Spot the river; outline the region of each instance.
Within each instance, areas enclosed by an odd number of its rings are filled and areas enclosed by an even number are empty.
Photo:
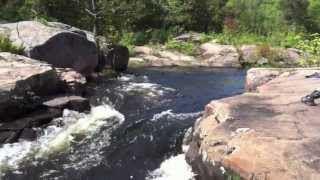
[[[7,180],[35,180],[39,179],[76,180],[181,180],[189,180],[193,178],[194,174],[184,159],[182,148],[182,140],[185,133],[201,115],[205,105],[212,100],[240,94],[244,91],[245,71],[237,69],[177,68],[151,68],[131,70],[127,73],[112,79],[106,79],[90,89],[92,108],[90,112],[82,113],[65,110],[63,117],[55,119],[50,125],[44,129],[40,130],[40,138],[33,142],[20,142],[13,144],[7,144],[0,148],[0,178]]]

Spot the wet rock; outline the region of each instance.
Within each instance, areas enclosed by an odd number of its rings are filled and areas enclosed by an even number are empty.
[[[119,45],[106,44],[102,42],[101,41],[100,47],[101,45],[100,49],[99,60],[98,65],[95,70],[96,72],[100,72],[103,71],[106,66],[108,66],[112,68],[113,70],[118,71],[124,71],[128,68],[129,60],[129,51],[126,47]]]
[[[41,97],[44,96],[56,93],[60,89],[59,87],[60,81],[56,73],[51,66],[45,63],[30,59],[26,57],[12,54],[8,53],[0,53],[0,113],[1,115],[0,122],[13,120],[20,115],[28,112],[34,109],[41,104]]]
[[[0,145],[3,144],[7,143],[11,143],[17,141],[18,137],[18,136],[17,132],[13,131],[0,131]]]
[[[4,122],[1,126],[0,124],[0,131],[19,131],[26,128],[37,127],[43,126],[44,125],[48,123],[53,119],[61,116],[62,114],[62,110],[58,109],[53,109],[45,108],[33,112],[29,114],[24,115],[24,117],[22,117],[11,122],[5,123]]]
[[[36,137],[36,132],[31,128],[45,126],[49,123],[55,118],[61,117],[62,115],[62,110],[58,109],[51,109],[45,108],[33,112],[29,114],[24,115],[24,117],[19,118],[13,121],[0,124],[0,144],[7,143],[13,143],[18,141],[19,139],[24,140],[34,140]]]
[[[24,128],[19,136],[19,140],[17,141],[32,141],[36,139],[37,137],[37,133],[34,129],[28,128],[25,129]]]
[[[82,112],[90,109],[90,107],[89,100],[85,98],[78,96],[59,96],[61,97],[56,97],[43,103],[43,105],[49,107],[49,108],[64,109],[74,110],[75,111]]]
[[[319,163],[316,163],[320,156],[319,145],[320,135],[318,130],[320,127],[319,118],[320,109],[317,107],[310,107],[300,102],[300,98],[309,93],[320,86],[320,81],[315,78],[305,78],[305,76],[320,71],[319,67],[318,69],[291,69],[287,70],[283,69],[277,70],[277,76],[265,83],[256,86],[257,93],[245,93],[245,94],[213,101],[206,106],[205,113],[201,120],[196,124],[193,136],[187,156],[187,160],[193,167],[197,174],[199,179],[224,179],[232,174],[236,174],[240,176],[244,179],[265,179],[276,180],[280,179],[284,180],[299,179],[320,179],[320,168]],[[255,69],[256,73],[259,69]]]
[[[33,21],[25,21],[21,22],[4,24],[0,24],[0,33],[6,35],[15,45],[24,47],[24,54],[29,57],[35,59],[47,62],[55,67],[66,68],[71,68],[83,74],[88,74],[92,73],[98,64],[98,50],[96,44],[88,39],[81,33],[51,26],[45,25],[39,22]]]
[[[85,90],[85,86],[87,82],[85,77],[79,73],[71,69],[55,68],[57,69],[55,69],[61,82],[61,88],[65,94],[75,94],[79,95],[83,94],[84,90]]]
[[[129,61],[129,52],[128,48],[120,45],[111,45],[109,46],[109,50],[106,54],[106,64],[110,65],[112,68],[113,69],[117,71],[123,71],[127,70]]]

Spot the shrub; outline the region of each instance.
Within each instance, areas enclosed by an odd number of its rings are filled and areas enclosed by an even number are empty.
[[[302,66],[308,67],[311,66],[320,66],[320,34],[316,33],[311,35],[304,40],[302,40],[298,43],[297,48],[300,49],[306,53],[304,57],[304,58],[301,59],[300,64]]]
[[[176,50],[182,53],[190,55],[194,55],[196,50],[196,48],[194,44],[189,42],[185,42],[179,41],[172,39],[168,41],[165,45],[166,48],[169,49]]]
[[[15,54],[23,54],[24,48],[21,46],[18,47],[18,46],[13,45],[9,38],[6,37],[2,35],[0,35],[0,52],[9,52]]]
[[[138,33],[134,33],[133,37],[133,41],[134,45],[135,45],[139,46],[144,45],[148,43],[150,38],[148,33],[144,32],[136,32]]]
[[[130,55],[133,55],[133,50],[135,45],[134,34],[135,33],[123,33],[123,35],[122,35],[120,40],[119,43],[120,44],[127,47],[129,50]]]

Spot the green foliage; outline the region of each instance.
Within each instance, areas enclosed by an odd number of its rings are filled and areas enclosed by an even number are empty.
[[[225,179],[230,180],[241,180],[241,176],[235,173],[228,173],[227,176],[227,178]]]
[[[311,35],[307,38],[305,40],[301,40],[296,47],[306,52],[305,57],[300,61],[300,65],[303,66],[309,67],[310,66],[320,66],[320,34],[316,33]]]
[[[297,44],[302,40],[304,35],[300,33],[290,32],[275,32],[271,33],[267,36],[260,35],[253,33],[237,33],[225,31],[226,32],[220,33],[215,33],[203,34],[201,40],[202,43],[207,42],[213,40],[217,41],[218,43],[235,45],[236,46],[246,44],[256,44],[260,45],[267,44],[274,46],[290,48],[291,47],[296,47]]]
[[[112,42],[119,42],[131,48],[136,45],[167,43],[168,48],[185,49],[190,53],[192,48],[189,43],[182,44],[169,39],[184,32],[193,31],[204,33],[200,41],[205,42],[215,39],[220,43],[237,45],[246,44],[268,44],[273,46],[288,47],[295,47],[305,38],[305,34],[320,32],[320,0],[314,0],[201,0],[137,0],[133,1],[123,0],[95,0],[99,14],[99,18],[95,20],[85,9],[91,9],[91,0],[21,0],[17,1],[3,0],[0,3],[0,21],[15,21],[35,19],[42,22],[51,21],[58,21],[87,30],[93,30],[93,25],[97,24],[97,34],[105,37]]]
[[[191,55],[195,54],[196,47],[194,43],[188,42],[179,41],[172,39],[168,41],[165,45],[165,46],[167,49],[176,50],[182,53],[186,54]]]
[[[319,32],[320,30],[320,1],[318,0],[312,0],[308,1],[310,2],[308,9],[308,16],[310,17],[311,23],[310,28],[315,32]]]
[[[134,33],[124,33],[121,38],[119,42],[119,44],[120,44],[127,47],[129,50],[130,55],[133,55],[133,51],[135,44],[135,42]]]
[[[300,41],[296,47],[304,51],[314,55],[320,55],[320,34],[318,33],[316,33],[309,36],[309,37],[304,40]]]
[[[11,41],[6,37],[2,35],[0,35],[0,52],[10,52],[14,54],[22,54],[24,50],[24,49],[21,45],[20,47],[13,45]]]
[[[237,30],[243,32],[253,33],[261,35],[267,35],[271,32],[277,31],[283,28],[283,24],[282,13],[278,7],[278,0],[229,0],[226,7],[226,14],[228,18],[229,16],[229,21],[225,21],[226,30],[230,29],[230,22],[233,30]],[[232,20],[234,21],[232,24]]]

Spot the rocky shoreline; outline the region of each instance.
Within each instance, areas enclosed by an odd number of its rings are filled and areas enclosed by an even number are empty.
[[[299,179],[319,179],[320,175],[319,150],[318,152],[320,135],[318,131],[320,125],[318,116],[320,112],[319,107],[309,107],[299,101],[304,96],[320,86],[320,79],[314,78],[306,78],[306,76],[320,71],[319,67],[314,69],[252,69],[248,71],[246,88],[247,87],[248,92],[237,96],[213,101],[206,106],[204,116],[198,120],[188,141],[189,150],[186,154],[186,158],[198,175],[196,179],[225,179],[234,177],[240,179],[266,179],[275,180],[280,179],[284,180]]]
[[[87,90],[88,81],[94,81],[104,69],[108,68],[118,71],[122,71],[127,69],[129,57],[129,53],[126,47],[116,45],[108,44],[104,38],[98,37],[95,39],[92,33],[75,28],[61,23],[51,22],[44,24],[34,21],[25,21],[21,22],[5,24],[0,24],[0,35],[8,38],[14,45],[23,49],[22,55],[13,54],[8,52],[0,52],[0,144],[13,143],[22,140],[34,140],[38,137],[37,128],[42,128],[48,126],[53,119],[62,116],[63,109],[67,109],[84,112],[90,109]]]
[[[276,48],[260,45],[243,45],[239,47],[231,45],[225,45],[217,43],[214,41],[204,43],[196,42],[192,43],[196,46],[196,54],[192,55],[187,55],[177,51],[178,50],[169,50],[164,46],[160,47],[144,46],[138,46],[133,49],[133,57],[130,58],[130,66],[149,67],[170,67],[174,66],[187,67],[203,67],[226,68],[243,68],[253,66],[293,67],[297,67],[306,54],[299,50],[290,48],[289,49],[281,48]]]

